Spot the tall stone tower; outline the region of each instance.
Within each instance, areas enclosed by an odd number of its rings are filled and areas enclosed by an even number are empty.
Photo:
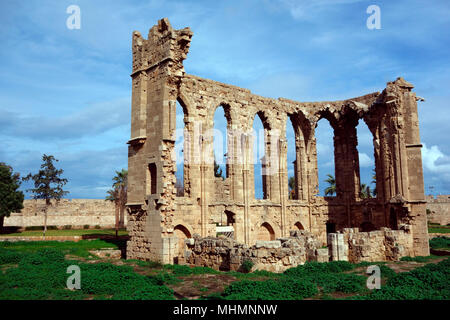
[[[175,141],[174,131],[177,90],[177,84],[184,73],[183,62],[188,52],[192,34],[189,28],[174,30],[167,19],[161,19],[158,24],[150,29],[147,40],[143,38],[139,32],[134,32],[132,44],[133,52],[132,91],[132,105],[131,138],[128,142],[129,146],[128,207],[130,212],[129,231],[134,235],[127,246],[127,256],[133,258],[157,260],[166,263],[172,262],[173,250],[175,243],[171,221],[174,209],[175,187],[175,164],[172,160],[172,152]]]

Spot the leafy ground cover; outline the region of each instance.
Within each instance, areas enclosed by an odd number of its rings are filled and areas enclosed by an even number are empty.
[[[445,249],[449,250],[450,248],[450,237],[445,237],[436,237],[430,240],[430,247],[434,249]]]
[[[303,265],[291,268],[280,274],[264,271],[257,271],[248,273],[232,272],[221,272],[205,267],[191,267],[179,265],[162,265],[156,262],[132,260],[118,260],[94,258],[90,255],[89,250],[123,247],[124,243],[120,243],[96,239],[73,242],[40,241],[36,242],[0,242],[0,299],[163,299],[229,299],[262,300],[333,299],[367,299],[371,300],[398,299],[450,299],[450,258],[436,257],[417,257],[398,262],[361,263],[355,264],[343,261],[324,263],[309,262]],[[381,290],[369,290],[366,286],[367,277],[366,272],[367,266],[377,264],[381,269],[382,285]],[[81,270],[81,290],[70,290],[66,288],[67,268],[71,265],[78,265]],[[450,238],[443,237],[430,240],[430,246],[434,248],[449,247]]]

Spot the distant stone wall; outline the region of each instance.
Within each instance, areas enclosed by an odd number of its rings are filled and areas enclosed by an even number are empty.
[[[115,207],[114,203],[100,199],[63,199],[58,203],[52,202],[48,210],[47,225],[61,227],[70,225],[73,228],[82,228],[86,225],[92,227],[99,226],[103,228],[115,227]],[[44,226],[44,218],[45,200],[24,200],[24,209],[19,213],[12,213],[10,217],[4,219],[4,226],[9,227],[19,227],[40,226]],[[127,221],[127,216],[125,213],[125,224]]]
[[[341,260],[356,263],[364,261],[370,262],[383,261],[396,261],[405,256],[414,256],[413,245],[413,239],[411,234],[402,230],[392,230],[388,228],[383,228],[380,230],[368,232],[358,232],[358,228],[345,228],[342,233],[332,233],[328,235],[328,242],[331,261],[337,261]]]
[[[446,225],[450,224],[450,195],[439,195],[435,198],[436,197],[428,195],[426,201],[427,199],[427,208],[430,212],[427,216],[429,222],[433,223],[437,223],[441,225]]]
[[[328,249],[320,248],[320,242],[310,232],[303,231],[292,231],[289,237],[281,238],[271,241],[257,241],[255,245],[249,247],[230,238],[212,238],[214,237],[187,239],[186,241],[188,248],[185,255],[186,263],[192,265],[210,267],[217,270],[239,270],[242,264],[246,260],[251,260],[254,264],[253,270],[265,270],[275,272],[282,272],[287,269],[299,265],[303,264],[307,261],[315,261],[324,262],[328,261]]]

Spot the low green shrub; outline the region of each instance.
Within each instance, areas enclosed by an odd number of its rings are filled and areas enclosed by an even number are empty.
[[[450,237],[443,236],[439,236],[429,240],[430,247],[434,249],[446,249],[450,248]]]
[[[249,273],[254,265],[253,261],[249,260],[244,260],[240,267],[240,270],[245,273]]]
[[[388,278],[388,279],[395,276],[396,274],[396,272],[387,266],[383,264],[382,264],[380,265],[379,265],[382,279],[383,278]]]
[[[89,264],[76,261],[68,261],[64,259],[64,253],[57,249],[51,248],[45,248],[32,253],[27,253],[20,259],[18,267],[6,269],[4,273],[0,272],[0,299],[22,299],[31,300],[42,299],[83,299],[90,295],[98,296],[102,298],[127,300],[132,299],[151,299],[166,300],[174,298],[173,291],[165,286],[159,279],[138,274],[129,266],[118,266],[107,263]],[[77,264],[81,270],[81,290],[70,291],[66,288],[67,274],[67,266]],[[6,257],[5,251],[11,251],[14,255],[14,250],[0,249],[0,257]],[[12,260],[16,261],[19,257],[15,256]]]
[[[37,265],[60,264],[64,262],[64,254],[59,250],[51,248],[47,248],[39,250],[35,253],[29,254],[24,256],[19,263],[19,266]]]
[[[0,248],[0,265],[9,264],[14,264],[19,263],[19,261],[23,258],[25,254],[21,252]]]
[[[351,270],[356,266],[346,261],[334,261],[332,262],[323,263],[315,262],[306,262],[304,265],[300,265],[296,267],[287,270],[283,273],[288,276],[301,277],[307,275],[327,273],[337,273]]]
[[[428,300],[433,299],[446,300],[450,299],[450,258],[448,258],[436,264],[428,264],[408,272],[399,273],[389,278],[387,282],[381,289],[372,291],[369,295],[357,297],[359,299],[384,300]]]
[[[280,280],[271,279],[263,281],[256,281],[244,280],[235,282],[226,288],[222,295],[223,298],[229,300],[298,300],[313,296],[318,293],[316,285],[309,281],[302,281],[294,279],[289,279],[285,278]]]

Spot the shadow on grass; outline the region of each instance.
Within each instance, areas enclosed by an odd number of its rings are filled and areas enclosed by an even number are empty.
[[[11,234],[21,232],[21,230],[24,228],[18,227],[8,227],[10,226],[6,227],[0,228],[0,234]]]
[[[128,235],[120,236],[116,237],[115,235],[95,234],[91,234],[87,235],[83,235],[82,238],[84,240],[100,239],[106,242],[116,245],[121,252],[121,257],[122,259],[126,259],[126,244],[130,237]]]

